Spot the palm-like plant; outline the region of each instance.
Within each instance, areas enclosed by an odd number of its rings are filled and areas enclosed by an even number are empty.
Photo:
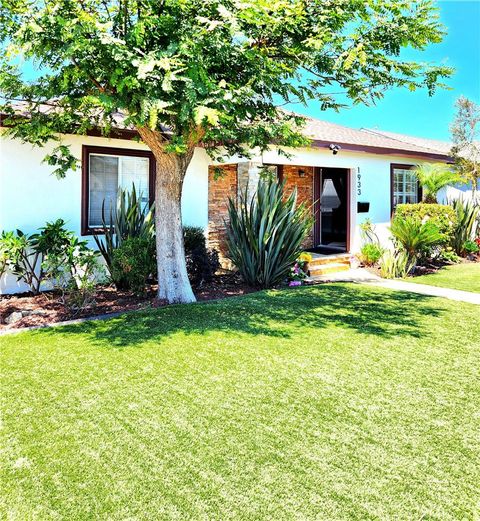
[[[419,182],[424,190],[424,201],[429,204],[433,204],[437,203],[437,196],[439,191],[447,185],[454,184],[461,182],[461,179],[457,172],[451,170],[447,165],[440,163],[426,163],[415,167],[414,172]]]
[[[291,267],[302,250],[302,243],[312,228],[313,222],[310,208],[303,204],[297,205],[297,193],[295,189],[287,198],[283,192],[284,184],[271,179],[260,179],[255,196],[250,201],[245,195],[241,196],[237,207],[234,200],[229,199],[229,222],[227,240],[229,257],[238,269],[246,282],[255,287],[266,288],[274,286],[286,278]]]
[[[436,225],[429,221],[423,223],[414,218],[410,217],[403,218],[396,216],[392,222],[390,229],[396,243],[401,245],[411,259],[415,259],[425,254],[428,250],[441,243],[444,238]]]

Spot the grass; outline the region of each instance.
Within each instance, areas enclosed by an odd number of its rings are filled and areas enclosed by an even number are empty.
[[[445,267],[434,273],[417,277],[412,277],[409,281],[418,283],[447,288],[480,293],[480,263],[465,263]]]
[[[435,298],[356,285],[326,285],[292,290],[263,292],[215,303],[171,307],[109,320],[0,338],[2,428],[0,518],[12,520],[169,519],[219,520],[364,519],[427,520],[474,519],[480,508],[480,333],[477,306]]]

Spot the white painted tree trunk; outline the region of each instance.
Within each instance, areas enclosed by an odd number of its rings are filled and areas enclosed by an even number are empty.
[[[158,288],[157,297],[160,302],[170,304],[195,302],[195,297],[188,278],[185,259],[181,210],[181,195],[185,174],[193,153],[193,149],[182,157],[172,153],[164,153],[157,135],[147,129],[138,129],[141,137],[151,149],[156,159],[155,202],[155,218]]]

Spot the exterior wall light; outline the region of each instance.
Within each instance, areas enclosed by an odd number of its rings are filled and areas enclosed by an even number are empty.
[[[332,151],[333,155],[335,155],[341,150],[341,146],[336,144],[333,144],[333,143],[329,145],[329,149]]]

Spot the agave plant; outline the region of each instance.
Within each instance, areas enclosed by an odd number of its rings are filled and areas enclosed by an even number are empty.
[[[466,242],[475,238],[479,224],[478,220],[480,216],[480,207],[479,205],[469,201],[465,201],[461,198],[449,202],[456,214],[457,220],[454,231],[451,245],[457,255],[460,255],[464,253],[464,246]]]
[[[104,258],[110,273],[112,274],[112,265],[114,256],[114,252],[126,239],[136,237],[153,237],[154,233],[153,204],[150,208],[142,204],[141,194],[138,196],[134,184],[131,191],[120,189],[117,196],[117,205],[115,211],[111,208],[108,223],[105,214],[105,200],[102,205],[102,226],[103,237],[100,235],[93,235],[99,250]],[[124,281],[120,280],[114,280],[115,285],[119,288],[125,287]]]
[[[426,253],[432,248],[442,242],[443,236],[436,225],[429,221],[423,223],[412,217],[402,217],[396,216],[393,220],[390,229],[396,243],[401,245],[411,259],[416,259]]]
[[[439,163],[427,164],[417,165],[414,172],[419,182],[424,190],[424,200],[426,203],[433,204],[437,203],[437,196],[439,191],[446,186],[451,184],[455,184],[461,181],[460,176],[446,165]]]
[[[295,188],[286,198],[284,194],[284,184],[271,179],[261,179],[258,184],[256,193],[251,199],[244,195],[239,196],[238,209],[234,200],[229,199],[229,216],[230,222],[227,228],[228,257],[239,270],[245,282],[255,287],[264,288],[275,286],[286,278],[292,265],[303,250],[302,243],[314,225],[310,209],[304,204],[297,205],[297,193]]]

